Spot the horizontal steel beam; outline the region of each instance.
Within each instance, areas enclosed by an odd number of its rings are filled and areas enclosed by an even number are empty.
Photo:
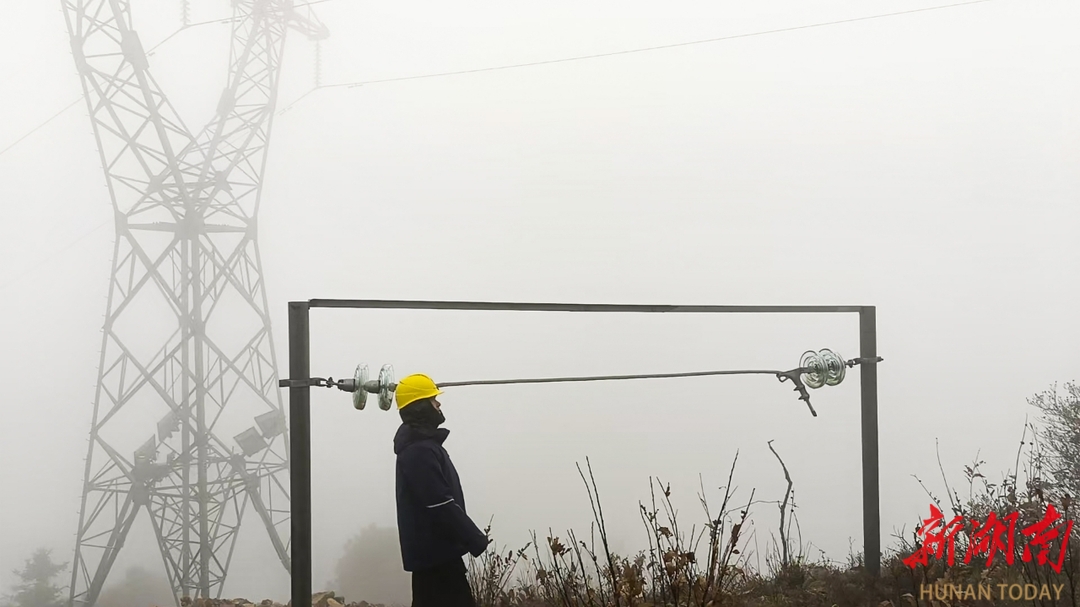
[[[391,309],[489,311],[589,312],[621,313],[859,313],[867,306],[794,306],[716,305],[662,305],[640,304],[591,304],[451,301],[370,300],[312,299],[307,302],[308,307],[317,308]]]

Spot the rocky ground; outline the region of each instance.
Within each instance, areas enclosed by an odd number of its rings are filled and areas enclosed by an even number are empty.
[[[197,599],[183,598],[181,602],[181,607],[291,607],[291,601],[283,603],[267,599],[256,602],[245,598],[223,599]],[[399,607],[368,603],[367,601],[347,602],[346,598],[338,595],[334,591],[317,593],[312,596],[312,607]]]

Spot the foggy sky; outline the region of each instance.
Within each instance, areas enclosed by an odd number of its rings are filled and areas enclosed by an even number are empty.
[[[653,52],[492,72],[316,91],[275,119],[261,207],[259,238],[280,369],[287,363],[286,302],[314,298],[450,299],[622,303],[875,305],[878,315],[882,538],[915,524],[929,503],[912,474],[941,492],[935,442],[950,482],[960,488],[960,468],[979,454],[992,481],[1013,462],[1031,394],[1076,378],[1080,339],[1076,192],[1080,186],[1079,6],[1061,0],[995,1],[963,7]],[[862,548],[857,371],[841,386],[813,391],[816,419],[785,385],[768,376],[604,384],[452,389],[442,399],[451,435],[446,445],[462,476],[469,512],[503,544],[523,546],[529,530],[586,533],[592,516],[575,464],[591,458],[616,548],[633,552],[645,546],[636,504],[649,498],[649,475],[671,482],[684,524],[704,522],[697,501],[699,479],[714,500],[737,451],[737,499],[779,500],[784,476],[765,444],[771,439],[793,474],[803,536],[835,560]],[[112,212],[85,106],[82,102],[0,157],[0,285],[6,420],[0,426],[0,586],[37,546],[52,547],[58,560],[71,562],[112,252]],[[315,311],[312,318],[312,374],[347,376],[358,363],[429,374],[439,381],[525,376],[794,367],[805,349],[833,348],[850,359],[858,355],[856,316],[631,316]],[[931,6],[920,1],[506,3],[333,1],[316,6],[332,37],[322,45],[324,85],[545,60],[696,40]],[[352,410],[346,395],[319,389],[312,398],[315,587],[327,580],[344,541],[369,523],[394,525],[393,412]],[[59,4],[49,2],[9,5],[0,40],[0,149],[81,95]],[[189,125],[203,125],[213,112],[226,77],[226,25],[184,31],[150,58],[151,69]],[[255,516],[248,512],[226,595],[286,597],[289,589]],[[314,45],[294,34],[286,52],[280,101],[283,108],[313,87]],[[147,47],[179,28],[179,2],[134,3],[136,24]],[[147,557],[159,563],[144,514],[114,572]],[[775,504],[757,504],[751,512],[761,551],[778,524]],[[193,1],[195,22],[227,16],[227,2]]]

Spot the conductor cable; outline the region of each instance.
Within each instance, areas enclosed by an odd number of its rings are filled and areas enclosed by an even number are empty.
[[[447,387],[488,385],[506,385],[579,382],[624,380],[651,379],[680,378],[727,375],[754,374],[760,374],[775,375],[784,373],[784,371],[772,370],[721,370],[719,371],[709,371],[620,375],[582,376],[492,380],[479,380],[452,382],[441,382],[436,384],[438,388]]]
[[[816,389],[826,385],[835,386],[842,382],[846,374],[846,368],[861,364],[875,364],[882,361],[881,357],[845,360],[837,353],[827,349],[808,351],[801,356],[799,367],[787,371],[755,369],[612,375],[546,377],[457,381],[435,383],[436,388],[475,386],[535,384],[682,378],[755,374],[762,375],[774,375],[780,382],[791,381],[800,399],[805,402],[813,416],[818,416],[811,404],[807,388]],[[397,386],[392,365],[382,365],[377,379],[370,379],[367,365],[359,364],[352,378],[336,380],[332,378],[311,378],[307,380],[279,380],[279,387],[292,387],[315,386],[333,388],[352,393],[354,408],[361,410],[365,409],[368,393],[378,395],[379,408],[386,411],[391,408]]]

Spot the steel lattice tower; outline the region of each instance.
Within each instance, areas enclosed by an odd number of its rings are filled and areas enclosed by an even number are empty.
[[[147,511],[178,605],[180,596],[220,597],[244,513],[250,504],[262,523],[283,566],[289,570],[288,513],[288,443],[256,233],[256,220],[287,29],[298,29],[314,39],[326,37],[326,29],[311,16],[299,16],[289,0],[234,0],[228,80],[211,122],[199,133],[189,131],[150,72],[147,55],[132,24],[130,0],[62,0],[75,62],[79,72],[114,208],[116,239],[71,583],[71,605],[93,605],[140,511]]]

